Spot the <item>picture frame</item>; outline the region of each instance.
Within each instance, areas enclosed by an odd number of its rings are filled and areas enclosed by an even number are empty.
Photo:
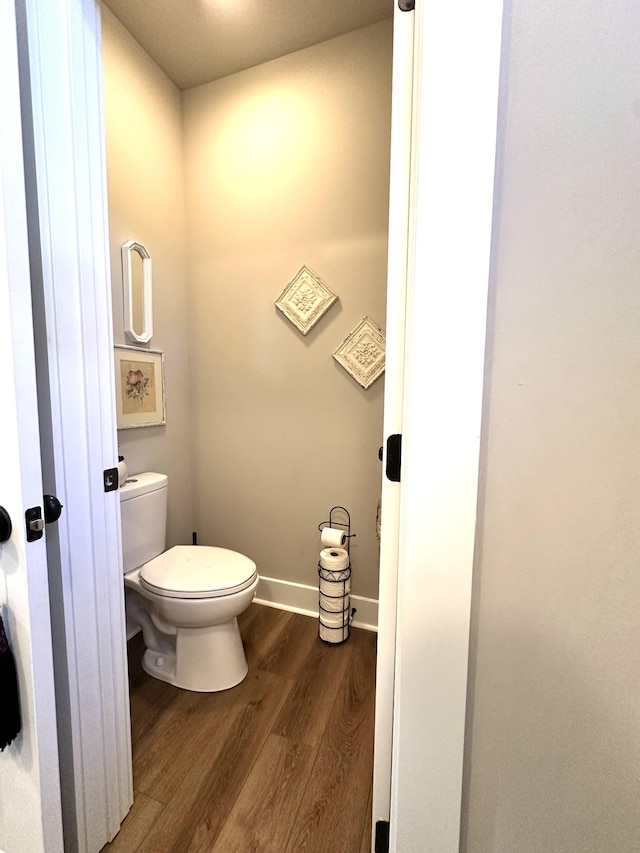
[[[114,346],[117,426],[118,430],[154,426],[166,425],[164,369],[164,356],[162,351],[119,345]]]

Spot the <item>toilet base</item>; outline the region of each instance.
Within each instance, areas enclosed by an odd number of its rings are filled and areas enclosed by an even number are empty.
[[[197,692],[218,692],[235,686],[247,676],[248,667],[236,617],[220,624],[204,628],[178,628],[175,640],[175,651],[159,652],[147,648],[142,661],[143,669],[151,676],[180,688]]]

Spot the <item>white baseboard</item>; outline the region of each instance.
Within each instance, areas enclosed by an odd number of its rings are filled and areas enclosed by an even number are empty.
[[[318,618],[318,587],[261,576],[254,601],[259,604],[311,616]],[[356,609],[352,625],[366,630],[377,631],[378,619],[378,601],[376,600],[355,595],[350,595],[351,607]]]

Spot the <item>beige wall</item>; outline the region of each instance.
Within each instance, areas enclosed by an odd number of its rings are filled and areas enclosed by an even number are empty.
[[[189,282],[194,518],[201,542],[235,548],[254,558],[262,575],[315,585],[319,541],[316,527],[335,503],[348,507],[357,536],[352,549],[354,593],[377,598],[378,547],[375,538],[376,507],[380,491],[381,467],[376,454],[382,441],[383,378],[366,392],[331,358],[332,351],[366,314],[384,327],[386,265],[391,65],[391,21],[387,21],[183,93]],[[274,301],[304,263],[317,272],[339,296],[339,301],[305,338],[275,309]]]
[[[376,451],[382,442],[383,378],[365,393],[332,359],[331,352],[365,314],[384,327],[391,69],[391,21],[383,22],[182,94],[174,87],[107,9],[103,9],[108,180],[116,343],[124,343],[119,245],[131,238],[144,243],[154,257],[154,335],[151,346],[165,351],[168,426],[119,432],[119,443],[131,470],[158,469],[170,474],[170,542],[183,541],[196,528],[201,542],[236,548],[254,557],[263,575],[315,585],[318,544],[317,526],[334,503],[348,506],[358,536],[353,545],[354,593],[377,598],[378,547],[375,538],[375,515],[382,474]],[[340,301],[305,339],[275,308],[274,301],[303,263],[311,267],[339,294]],[[185,241],[183,187],[189,227]]]
[[[640,558],[640,215],[640,7],[630,3],[574,0],[555,5],[522,0],[513,4],[505,54],[505,90],[495,272],[491,310],[481,506],[471,662],[471,684],[462,849],[468,853],[625,853],[638,850],[640,834],[638,795],[639,740]]]
[[[130,472],[156,470],[168,474],[170,482],[168,532],[168,544],[191,542],[191,451],[188,369],[188,347],[184,194],[182,159],[181,94],[110,12],[103,6],[103,42],[109,218],[114,315],[114,338],[116,343],[126,343],[124,335],[120,245],[132,238],[144,244],[152,255],[154,332],[150,348],[164,350],[165,363],[167,426],[118,431],[119,450],[126,458]]]

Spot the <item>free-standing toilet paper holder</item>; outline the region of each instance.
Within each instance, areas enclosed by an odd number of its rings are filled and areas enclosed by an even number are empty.
[[[317,526],[321,534],[325,527],[345,530],[345,542],[348,559],[347,567],[329,568],[322,565],[322,560],[318,564],[319,586],[319,619],[318,630],[319,638],[324,642],[331,645],[341,644],[349,638],[349,628],[356,609],[350,609],[350,584],[351,574],[350,551],[350,539],[357,535],[351,532],[350,514],[344,506],[334,506],[330,511],[328,520],[322,522]],[[339,521],[334,518],[336,514],[340,517],[345,517],[346,521]]]
[[[322,522],[318,525],[318,529],[322,534],[322,530],[326,527],[333,528],[345,528],[346,544],[346,550],[350,555],[350,539],[355,538],[356,534],[351,532],[350,514],[346,508],[341,506],[333,506],[330,511],[328,520]],[[339,511],[343,513],[347,520],[344,522],[334,521],[334,513],[339,513]]]

